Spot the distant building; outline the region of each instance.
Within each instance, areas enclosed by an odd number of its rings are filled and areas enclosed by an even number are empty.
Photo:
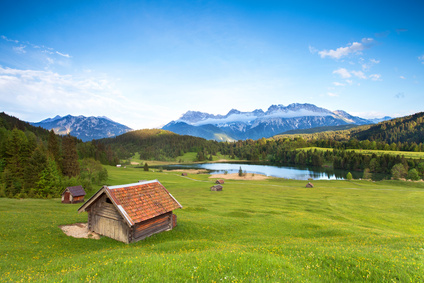
[[[312,188],[315,186],[313,184],[309,182],[306,186],[306,188]]]
[[[218,184],[224,184],[225,183],[224,180],[220,179],[218,179],[218,181],[217,179],[215,183]]]
[[[72,203],[70,204],[84,202],[84,196],[87,194],[81,185],[79,186],[67,187],[62,193],[62,203]]]
[[[210,190],[213,191],[222,191],[223,187],[224,186],[219,185],[215,185],[211,187]]]

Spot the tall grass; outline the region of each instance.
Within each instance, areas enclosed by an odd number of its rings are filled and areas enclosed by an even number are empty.
[[[206,175],[191,175],[184,177],[177,173],[145,172],[141,169],[108,167],[111,185],[130,183],[143,179],[158,179],[182,205],[183,209],[175,211],[178,217],[178,226],[171,231],[158,234],[139,242],[127,245],[105,237],[98,240],[67,237],[57,226],[87,221],[87,214],[77,214],[78,205],[63,205],[60,200],[0,199],[0,278],[4,281],[56,281],[165,282],[219,282],[224,281],[233,282],[264,281],[279,282],[338,282],[342,281],[401,282],[424,282],[424,184],[389,181],[380,182],[354,181],[314,181],[314,189],[304,188],[307,182],[281,179],[271,179],[263,181],[226,181],[223,192],[211,192],[212,180]]]

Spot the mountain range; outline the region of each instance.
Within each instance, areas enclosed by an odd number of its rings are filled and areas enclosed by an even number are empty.
[[[220,141],[229,141],[249,139],[255,140],[264,137],[266,138],[292,130],[305,129],[353,124],[358,125],[373,124],[382,121],[391,119],[391,117],[370,120],[351,115],[342,110],[331,111],[311,104],[301,104],[295,103],[287,106],[281,105],[271,105],[266,112],[261,109],[257,109],[251,112],[244,112],[234,109],[230,110],[227,115],[216,115],[195,111],[189,111],[184,114],[176,121],[172,121],[163,127],[164,130],[168,130],[181,135],[190,135]]]
[[[68,115],[63,117],[58,116],[40,121],[41,122],[30,123],[31,125],[43,128],[49,130],[53,129],[56,134],[64,135],[69,134],[78,138],[85,142],[86,141],[90,141],[94,139],[98,139],[117,136],[132,130],[131,128],[113,121],[106,117],[94,117],[76,116]]]

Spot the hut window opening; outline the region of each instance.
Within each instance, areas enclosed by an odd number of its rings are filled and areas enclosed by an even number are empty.
[[[106,203],[112,204],[111,200],[108,198],[106,198],[105,202],[106,200]]]

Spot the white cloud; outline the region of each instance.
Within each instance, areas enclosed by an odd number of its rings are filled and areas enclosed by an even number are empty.
[[[361,79],[367,79],[367,76],[362,71],[358,71],[354,70],[350,71],[344,68],[340,68],[334,71],[333,70],[333,74],[336,74],[340,76],[341,78],[346,79],[353,77],[353,76],[358,78]],[[350,80],[346,80],[347,83],[351,84],[353,82]],[[375,78],[375,75],[371,75],[370,77]],[[337,85],[334,83],[333,83],[333,84]]]
[[[363,72],[361,71],[357,71],[353,70],[352,72],[351,70],[351,74],[352,74],[357,77],[361,79],[365,79],[367,78]]]
[[[0,38],[12,44],[21,44],[18,46],[12,46],[12,50],[17,53],[20,54],[24,54],[31,50],[35,52],[41,52],[47,54],[54,55],[54,54],[67,58],[72,58],[72,56],[66,53],[60,52],[51,47],[47,47],[43,45],[40,46],[29,42],[27,41],[20,41],[8,38],[6,36],[2,35],[1,34]],[[22,44],[26,44],[27,45],[22,45]]]
[[[368,48],[373,44],[374,40],[371,38],[363,38],[360,42],[356,42],[350,43],[345,47],[340,47],[334,50],[323,50],[318,52],[322,59],[323,58],[329,57],[335,59],[339,59],[343,57],[347,56],[350,54],[361,54],[361,51],[367,48]]]
[[[0,100],[2,105],[11,105],[16,108],[25,109],[29,111],[39,112],[55,110],[61,109],[66,112],[71,113],[80,111],[82,113],[86,112],[90,113],[93,108],[113,109],[121,105],[120,101],[121,95],[114,87],[112,83],[105,79],[89,77],[87,78],[79,78],[69,75],[62,75],[48,71],[22,70],[6,68],[0,67],[0,93],[2,93]]]
[[[331,97],[338,97],[339,95],[335,93],[331,92],[328,92],[327,95]]]
[[[369,69],[375,65],[380,63],[380,61],[375,59],[370,59],[369,62],[363,63],[362,64],[362,68],[364,71],[368,71]]]
[[[333,82],[333,85],[338,86],[345,86],[345,84],[343,83],[337,82]]]
[[[314,54],[318,52],[318,50],[314,47],[310,45],[309,44],[309,49],[310,53]]]
[[[93,72],[84,72],[77,76],[73,75],[63,75],[55,72],[34,70],[23,70],[0,67],[0,104],[4,112],[12,114],[21,119],[34,122],[58,115],[106,116],[117,122],[124,124],[134,129],[158,127],[163,121],[171,121],[172,111],[180,111],[174,107],[169,107],[162,105],[157,105],[153,102],[149,102],[149,96],[139,92],[136,97],[129,98],[123,95],[118,86],[119,80],[97,75]]]
[[[376,81],[381,81],[381,74],[371,74],[369,77],[371,80]]]
[[[424,54],[418,57],[419,62],[420,60],[423,65],[424,63]]]
[[[11,48],[15,51],[15,52],[19,54],[23,54],[26,53],[26,49],[25,51],[26,46],[21,46],[23,45],[16,47]]]
[[[338,69],[334,71],[333,70],[333,74],[335,74],[339,75],[343,78],[350,78],[352,76],[348,70],[344,68],[340,68]]]
[[[401,79],[405,80],[407,78],[403,76],[400,76],[400,80]]]
[[[10,42],[19,43],[19,41],[17,40],[10,39],[3,35],[2,34],[1,38],[6,41]]]
[[[68,54],[66,54],[56,51],[56,55],[57,53],[59,55],[67,58],[71,58],[72,57]]]

